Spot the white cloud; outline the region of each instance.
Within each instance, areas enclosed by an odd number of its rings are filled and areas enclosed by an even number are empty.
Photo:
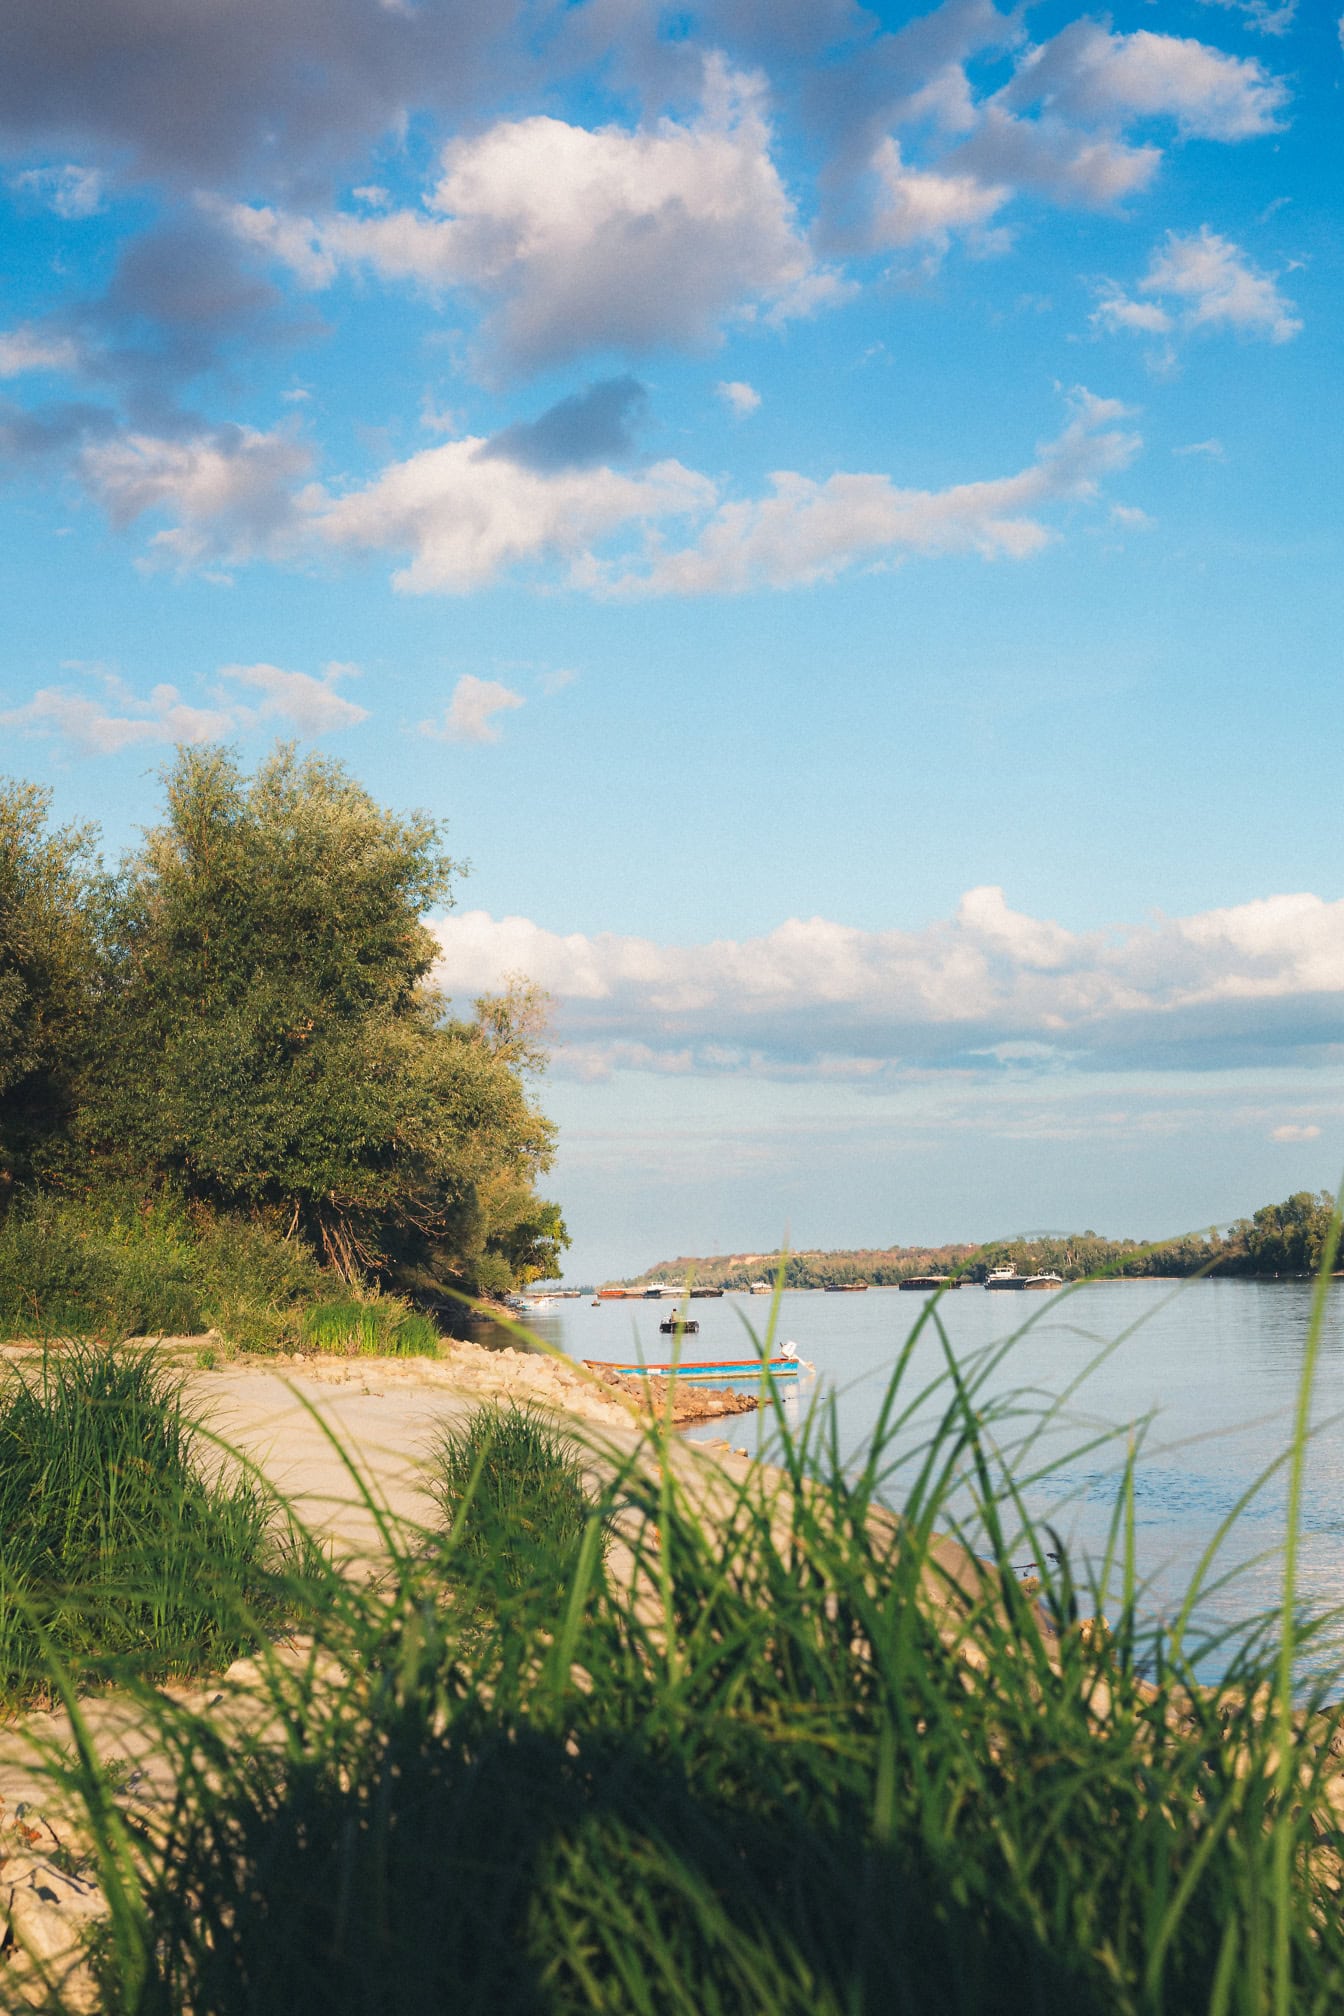
[[[738,417],[746,417],[758,410],[761,404],[761,395],[748,383],[741,381],[720,381],[715,388],[716,393]]]
[[[178,438],[132,433],[88,445],[79,460],[82,479],[119,529],[145,516],[167,515],[174,523],[152,535],[150,557],[186,566],[210,559],[241,561],[264,555],[279,557],[292,550],[295,521],[294,485],[310,466],[310,450],[288,433],[262,433],[248,427],[226,426],[207,434]]]
[[[1198,232],[1183,235],[1172,231],[1153,253],[1148,271],[1137,285],[1143,300],[1135,299],[1112,281],[1102,283],[1099,304],[1090,318],[1095,328],[1165,334],[1225,327],[1280,343],[1291,340],[1303,327],[1291,303],[1280,292],[1273,278],[1251,267],[1240,247],[1203,225]]]
[[[138,699],[115,680],[108,680],[106,698],[60,688],[41,688],[20,708],[0,713],[0,724],[40,736],[61,738],[80,752],[109,755],[137,744],[194,744],[228,736],[237,724],[228,710],[196,708],[184,702],[177,688],[167,683],[156,685],[147,699]]]
[[[1278,130],[1288,96],[1286,85],[1255,60],[1235,57],[1199,41],[1150,31],[1116,34],[1100,21],[1082,18],[1042,45],[1022,47],[1020,16],[968,4],[945,5],[887,38],[888,72],[899,85],[881,112],[866,110],[882,87],[877,78],[852,78],[849,98],[834,98],[839,156],[828,166],[826,227],[838,244],[865,249],[923,244],[934,262],[959,235],[981,252],[1007,249],[1006,233],[990,226],[1016,197],[1029,193],[1064,206],[1111,207],[1149,187],[1164,157],[1151,129],[1154,121],[1171,122],[1182,136],[1237,143]],[[979,95],[967,65],[978,55],[1016,49],[1020,52],[1008,84]]]
[[[78,348],[70,338],[45,331],[31,324],[21,324],[7,331],[0,331],[0,378],[9,378],[32,372],[49,371],[69,372],[77,368],[79,357]]]
[[[481,453],[485,441],[472,437],[430,448],[384,470],[368,487],[324,503],[316,516],[320,536],[333,546],[373,551],[409,551],[411,562],[394,576],[395,586],[410,592],[464,593],[486,584],[506,569],[551,558],[578,562],[594,543],[623,528],[710,508],[715,494],[710,482],[674,461],[656,464],[637,477],[602,467],[542,471]]]
[[[73,164],[49,166],[23,171],[11,178],[11,186],[40,200],[56,214],[66,220],[79,220],[95,214],[103,207],[105,179],[101,170]]]
[[[631,474],[604,466],[537,466],[490,451],[491,442],[475,437],[441,443],[385,468],[368,484],[340,495],[295,480],[309,469],[309,451],[291,436],[234,428],[184,440],[134,435],[91,444],[80,459],[84,481],[119,527],[150,514],[171,520],[150,539],[149,558],[185,566],[265,557],[284,562],[331,550],[406,555],[392,582],[404,592],[465,594],[512,572],[561,568],[570,585],[601,595],[724,593],[825,581],[856,565],[889,564],[908,556],[972,551],[987,557],[1026,557],[1055,536],[1035,513],[1052,505],[1093,498],[1104,475],[1126,465],[1142,445],[1136,435],[1111,427],[1126,409],[1077,389],[1069,424],[1018,474],[929,491],[899,487],[888,474],[839,472],[822,481],[791,470],[774,474],[763,497],[727,500],[710,478],[669,460]],[[668,528],[680,520],[690,528],[679,542]]]
[[[593,130],[540,114],[449,142],[423,210],[311,218],[241,205],[213,206],[236,233],[283,261],[309,287],[326,287],[345,266],[363,264],[384,278],[471,290],[487,304],[480,353],[493,370],[531,371],[597,349],[644,353],[666,343],[699,348],[713,340],[726,316],[763,313],[775,320],[811,312],[843,291],[836,277],[817,266],[773,160],[763,83],[712,57],[706,60],[700,115],[629,129],[611,125]]]
[[[136,694],[120,676],[94,667],[89,674],[96,691],[51,686],[39,689],[27,703],[0,714],[0,724],[29,734],[60,739],[79,752],[107,755],[138,745],[200,744],[255,730],[264,724],[287,723],[304,735],[315,736],[368,719],[367,712],[334,691],[337,681],[357,674],[357,667],[332,663],[319,678],[264,663],[221,667],[220,678],[263,696],[259,706],[236,702],[223,689],[212,696],[213,705],[202,707],[186,702],[175,685],[160,683],[146,697]]]
[[[525,704],[522,697],[498,681],[481,679],[472,674],[464,674],[458,679],[442,722],[425,721],[420,724],[420,732],[429,737],[455,743],[482,744],[499,742],[501,733],[493,718],[501,713],[519,708]]]
[[[231,665],[221,668],[221,677],[264,696],[255,711],[258,720],[282,720],[292,723],[301,733],[312,736],[357,724],[368,718],[368,711],[335,691],[338,681],[359,675],[357,667],[337,662],[329,663],[319,678],[263,662],[250,665]]]
[[[1222,441],[1215,436],[1203,440],[1174,447],[1171,452],[1174,456],[1183,457],[1192,456],[1215,460],[1224,460],[1225,452]]]
[[[969,172],[947,173],[908,166],[903,160],[899,142],[889,135],[879,144],[871,163],[880,189],[873,209],[872,232],[875,245],[901,248],[924,240],[944,249],[954,231],[972,231],[988,222],[1011,198],[1014,190],[1004,182],[985,183]]]
[[[1112,505],[1109,516],[1112,522],[1123,529],[1140,531],[1151,529],[1156,522],[1143,508],[1116,503]]]
[[[556,997],[562,1066],[585,1072],[634,1067],[710,1073],[865,1074],[912,1066],[982,1068],[987,1059],[1040,1070],[1086,1060],[1087,1068],[1212,1066],[1344,1052],[1344,904],[1307,895],[1285,896],[1190,917],[1080,934],[1012,910],[997,887],[968,891],[953,917],[916,932],[862,931],[824,918],[792,919],[760,938],[680,947],[612,934],[556,934],[525,918],[456,912],[433,925],[443,950],[435,976],[448,993],[463,997],[496,986],[508,973],[525,972]]]
[[[1276,37],[1286,34],[1296,19],[1298,0],[1202,0],[1202,4],[1217,6],[1240,14],[1248,27],[1260,33]]]
[[[1113,34],[1103,24],[1084,18],[1071,24],[1049,42],[1028,51],[1002,98],[1012,106],[1043,104],[1063,117],[1088,123],[1164,116],[1174,118],[1185,135],[1234,142],[1276,131],[1288,96],[1286,86],[1254,59],[1234,57],[1195,40],[1141,30],[1131,34]]]
[[[617,568],[597,578],[615,593],[735,593],[759,587],[782,588],[832,579],[855,565],[889,563],[907,556],[973,552],[987,558],[1024,558],[1047,544],[1053,534],[1032,512],[1056,502],[1092,498],[1103,475],[1127,465],[1142,444],[1133,433],[1098,430],[1125,410],[1081,390],[1075,397],[1075,413],[1059,437],[1043,446],[1031,466],[1012,476],[957,485],[941,491],[902,489],[886,474],[835,474],[823,482],[794,472],[776,472],[764,498],[723,502],[692,544],[679,550],[659,550],[643,568]]]
[[[1271,1132],[1270,1139],[1280,1143],[1305,1143],[1319,1138],[1321,1133],[1320,1126],[1313,1124],[1286,1123],[1275,1127]]]
[[[1114,283],[1106,282],[1103,287],[1099,304],[1090,317],[1093,326],[1108,330],[1128,330],[1145,334],[1168,334],[1173,327],[1172,316],[1157,301],[1135,301]]]
[[[1169,296],[1183,305],[1183,319],[1188,328],[1227,326],[1280,343],[1290,340],[1303,327],[1272,278],[1251,268],[1239,246],[1217,235],[1206,225],[1188,237],[1169,231],[1164,248],[1155,254],[1149,272],[1139,284],[1144,293]]]

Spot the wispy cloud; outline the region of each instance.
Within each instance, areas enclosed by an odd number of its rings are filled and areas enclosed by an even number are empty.
[[[235,698],[224,686],[209,695],[210,705],[193,704],[171,683],[156,684],[147,695],[138,694],[119,674],[95,667],[87,671],[84,686],[43,686],[23,705],[0,712],[0,724],[31,736],[57,740],[79,754],[114,755],[134,746],[201,744],[284,724],[311,738],[364,721],[369,713],[333,690],[339,681],[357,675],[357,667],[333,663],[318,677],[264,663],[222,667],[221,680],[263,696],[257,706]]]
[[[1114,282],[1104,282],[1099,303],[1091,318],[1095,327],[1147,334],[1191,333],[1222,328],[1281,344],[1291,340],[1303,328],[1292,303],[1282,295],[1274,278],[1254,268],[1240,247],[1204,226],[1194,234],[1169,233],[1153,254],[1148,271],[1137,285],[1138,300]]]
[[[69,163],[39,167],[22,171],[10,177],[10,186],[17,191],[35,198],[63,219],[73,221],[96,215],[103,207],[106,191],[106,178],[100,169]]]

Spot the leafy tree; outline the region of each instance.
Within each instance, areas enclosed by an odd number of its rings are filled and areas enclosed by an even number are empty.
[[[515,1226],[542,1207],[531,1186],[550,1161],[554,1131],[529,1100],[516,1067],[531,1036],[494,1002],[481,1003],[471,1021],[445,1021],[443,1000],[427,982],[438,946],[421,919],[432,904],[450,902],[453,868],[437,821],[385,811],[338,764],[280,748],[248,780],[230,752],[215,748],[181,752],[167,779],[167,816],[124,870],[112,909],[108,940],[108,1003],[85,1136],[102,1162],[158,1171],[214,1207],[263,1209],[307,1237],[339,1271],[462,1285],[506,1285]]]
[[[1276,1205],[1266,1205],[1255,1211],[1250,1221],[1240,1220],[1232,1229],[1232,1244],[1240,1249],[1233,1263],[1238,1270],[1260,1274],[1304,1274],[1314,1272],[1319,1265],[1331,1222],[1334,1201],[1329,1192],[1300,1192]]]
[[[82,1050],[97,994],[99,881],[89,829],[48,829],[50,794],[34,786],[0,780],[0,1198],[60,1150],[70,1123]]]

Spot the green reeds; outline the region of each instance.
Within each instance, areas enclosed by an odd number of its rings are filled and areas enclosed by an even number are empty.
[[[382,1576],[355,1581],[316,1564],[303,1599],[316,1639],[309,1655],[263,1662],[254,1715],[228,1730],[157,1695],[143,1698],[178,1793],[142,1836],[117,1832],[116,1799],[88,1761],[67,1775],[110,1870],[113,1917],[101,1994],[112,2015],[440,2016],[442,2011],[625,2016],[1280,2016],[1326,2016],[1344,2006],[1336,1675],[1297,1619],[1290,1582],[1280,1631],[1252,1630],[1217,1687],[1198,1686],[1197,1604],[1173,1636],[1146,1614],[1133,1520],[1133,1452],[1122,1460],[1107,1558],[1091,1572],[1029,1518],[1022,1477],[1039,1497],[1042,1431],[1055,1410],[1021,1396],[990,1398],[989,1361],[916,1382],[910,1347],[900,1353],[874,1443],[858,1466],[842,1464],[825,1407],[776,1432],[780,1467],[728,1478],[654,1428],[635,1451],[590,1449],[580,1474],[528,1417],[481,1417],[430,1465],[442,1520],[432,1531],[388,1532]],[[557,1574],[525,1574],[531,1506],[565,1511]],[[1312,1351],[1307,1349],[1293,1467],[1305,1450]],[[1038,1596],[1024,1593],[1015,1569],[1026,1550],[1043,1565]],[[1323,1670],[1302,1682],[1304,1642]],[[937,1303],[920,1320],[939,1335]]]
[[[278,1506],[255,1482],[210,1463],[183,1410],[180,1386],[151,1351],[122,1354],[75,1342],[8,1376],[0,1391],[0,1711],[54,1696],[53,1661],[78,1685],[139,1676],[157,1679],[221,1669],[247,1647],[281,1611]]]
[[[349,1356],[438,1356],[440,1344],[439,1332],[432,1320],[396,1297],[360,1299],[346,1297],[320,1302],[303,1313],[301,1336],[305,1347],[319,1353]]]

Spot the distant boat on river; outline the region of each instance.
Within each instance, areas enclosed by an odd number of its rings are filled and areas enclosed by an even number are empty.
[[[959,1287],[961,1283],[960,1277],[951,1277],[944,1275],[922,1274],[905,1277],[897,1284],[900,1290],[909,1291],[925,1290],[930,1291]]]
[[[984,1283],[986,1290],[1020,1290],[1026,1286],[1026,1277],[1019,1276],[1013,1267],[1005,1267],[991,1270]]]
[[[867,1292],[870,1284],[864,1281],[850,1283],[826,1284],[824,1291],[828,1293],[852,1293]]]
[[[1051,1290],[1065,1286],[1064,1278],[1053,1272],[1041,1272],[1026,1278],[1020,1285],[1026,1290]]]

